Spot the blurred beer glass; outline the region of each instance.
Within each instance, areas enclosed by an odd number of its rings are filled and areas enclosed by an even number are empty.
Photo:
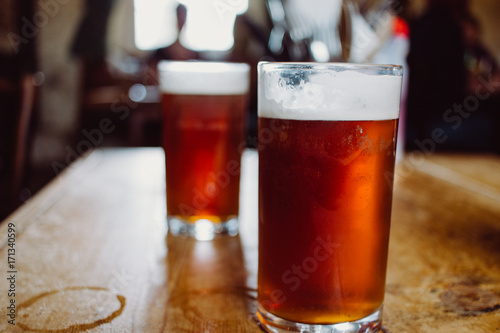
[[[260,63],[258,68],[259,160],[259,228],[258,319],[270,332],[376,332],[380,329],[384,296],[393,185],[393,178],[402,75],[402,67],[387,65],[362,65],[326,63]]]
[[[166,181],[167,219],[170,232],[174,235],[206,240],[225,235],[233,236],[238,233],[238,222],[240,179],[240,162],[245,140],[245,124],[249,83],[249,65],[240,63],[209,62],[195,61],[161,61],[158,66],[160,84],[162,95],[163,121],[163,143],[166,161]]]

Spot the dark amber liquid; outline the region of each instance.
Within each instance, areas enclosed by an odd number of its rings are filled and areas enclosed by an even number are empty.
[[[374,312],[383,303],[385,282],[392,195],[392,188],[397,120],[371,121],[322,121],[274,120],[267,118],[259,118],[259,130],[273,128],[274,135],[261,142],[259,157],[259,248],[258,299],[261,306],[272,314],[291,321],[315,324],[330,324],[361,319]]]
[[[167,204],[167,215],[179,217],[187,221],[195,221],[201,218],[206,218],[215,222],[222,222],[238,215],[241,152],[244,140],[245,96],[239,95],[216,96],[208,95],[185,95],[163,94],[163,109],[164,123],[163,144],[166,160]]]

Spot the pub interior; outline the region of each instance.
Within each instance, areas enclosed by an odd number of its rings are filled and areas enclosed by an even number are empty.
[[[498,153],[500,144],[498,139],[499,75],[500,44],[497,37],[499,5],[487,0],[455,1],[436,0],[422,1],[346,1],[341,8],[338,2],[315,1],[313,7],[297,1],[220,1],[219,12],[229,21],[210,30],[212,17],[199,18],[204,6],[196,1],[115,1],[54,0],[50,1],[2,1],[1,122],[1,217],[5,217],[34,194],[88,149],[110,146],[160,146],[161,131],[156,66],[161,59],[185,60],[191,59],[249,62],[252,67],[252,88],[248,122],[249,146],[255,145],[256,125],[256,65],[258,61],[347,61],[361,63],[391,63],[405,65],[405,80],[400,127],[399,149],[427,151],[459,150]],[[104,118],[113,120],[108,130],[101,131],[98,124]],[[200,31],[209,29],[213,39],[196,38]],[[432,129],[443,129],[442,138],[432,139]]]
[[[439,154],[475,154],[498,157],[500,153],[500,2],[488,0],[307,0],[1,0],[0,5],[0,222],[22,207],[84,154],[99,148],[143,147],[161,147],[162,123],[157,67],[160,60],[196,60],[242,62],[251,65],[250,99],[246,126],[247,148],[256,148],[257,128],[257,62],[262,61],[386,63],[402,65],[404,69],[397,161],[412,153],[428,156]]]

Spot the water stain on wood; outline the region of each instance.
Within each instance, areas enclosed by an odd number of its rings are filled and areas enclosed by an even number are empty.
[[[18,310],[24,320],[17,323],[20,328],[27,331],[49,333],[80,332],[91,329],[106,323],[109,323],[123,312],[126,302],[125,296],[113,294],[108,288],[94,287],[68,287],[61,289],[45,292],[35,296],[22,303],[18,306]],[[89,295],[84,294],[90,292],[94,300],[93,304],[82,311],[78,312],[80,309],[77,305],[71,313],[72,317],[69,321],[61,325],[69,325],[62,328],[52,328],[30,327],[31,323],[25,323],[29,318],[36,323],[40,322],[51,323],[57,322],[58,316],[61,310],[76,304],[63,304],[69,293],[75,293],[72,296],[76,303],[87,304]],[[75,319],[83,321],[107,311],[106,305],[113,297],[120,303],[119,308],[104,318],[85,323],[74,323]],[[62,296],[60,304],[54,304],[57,299],[50,301],[50,297]],[[96,295],[102,295],[101,300]],[[39,307],[35,306],[39,303]],[[44,317],[42,321],[40,317]],[[51,307],[53,309],[46,309]]]
[[[461,315],[475,315],[494,311],[500,309],[500,298],[496,296],[493,292],[484,289],[477,285],[468,283],[458,283],[447,286],[447,289],[440,294],[441,301],[449,308]]]

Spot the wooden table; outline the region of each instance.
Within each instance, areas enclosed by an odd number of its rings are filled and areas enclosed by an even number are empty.
[[[256,306],[257,233],[257,155],[254,151],[245,152],[243,162],[241,236],[209,242],[199,242],[175,238],[166,234],[163,151],[155,148],[97,150],[75,163],[0,225],[1,271],[0,286],[1,332],[19,332],[25,330],[42,332],[261,332],[254,315]],[[384,318],[384,332],[500,332],[500,160],[499,156],[431,155],[408,154],[397,168]],[[15,305],[15,318],[9,318],[10,310],[12,300]]]

